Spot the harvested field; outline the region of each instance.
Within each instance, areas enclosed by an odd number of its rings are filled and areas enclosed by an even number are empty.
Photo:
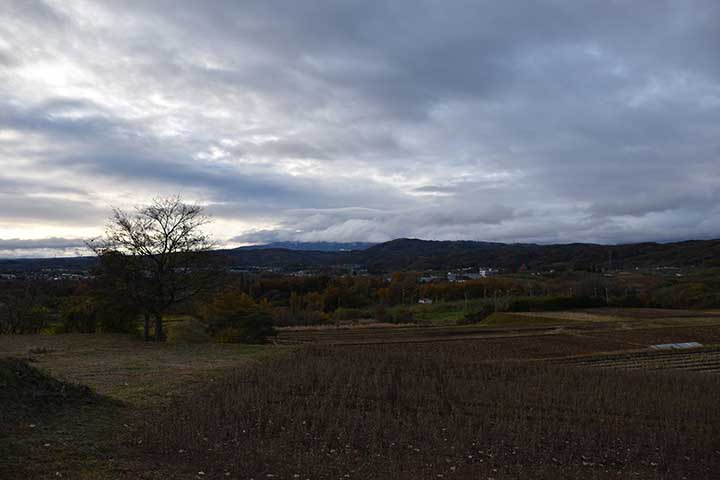
[[[433,327],[376,325],[346,328],[299,328],[282,330],[277,345],[259,347],[215,344],[149,344],[124,335],[0,336],[0,355],[21,357],[60,380],[88,385],[105,397],[97,402],[74,402],[58,405],[14,426],[0,438],[0,478],[76,478],[94,479],[237,478],[461,478],[706,478],[720,466],[719,414],[714,405],[719,394],[720,327],[709,322],[658,325],[655,321],[599,321],[585,316],[545,325],[531,323],[551,312],[497,319],[503,326],[474,325]],[[690,351],[647,351],[652,344],[698,341],[706,347]]]
[[[686,342],[696,341],[705,345],[720,344],[720,326],[710,325],[706,326],[678,327],[665,327],[607,330],[588,332],[578,332],[577,334],[599,339],[605,339],[609,342],[622,345],[622,349],[634,349],[652,346],[656,344]]]
[[[478,361],[491,362],[510,360],[539,360],[551,358],[572,356],[614,351],[622,349],[623,345],[621,341],[613,341],[602,338],[582,337],[576,335],[559,333],[561,334],[492,337],[477,339],[467,339],[462,341],[413,342],[398,344],[379,343],[375,344],[351,346],[342,345],[342,348],[353,351],[358,349],[383,355],[399,351],[425,356],[446,355],[451,349],[454,353],[455,361],[459,362],[464,361],[470,363]]]
[[[437,344],[454,343],[457,349],[465,351],[474,358],[483,358],[487,360],[510,359],[538,359],[642,349],[655,344],[697,341],[705,345],[720,344],[720,322],[715,321],[711,323],[693,316],[689,325],[686,316],[689,312],[682,312],[673,317],[676,312],[652,310],[653,314],[661,313],[667,318],[683,319],[671,325],[658,324],[653,320],[627,322],[618,320],[603,321],[606,316],[585,312],[549,312],[521,314],[505,314],[492,325],[480,324],[461,326],[427,327],[391,326],[368,328],[359,327],[351,328],[283,330],[276,341],[281,344],[312,344],[345,346],[362,345],[387,345],[391,349],[400,344],[414,344],[419,346],[407,348],[418,351],[432,351]],[[508,316],[512,316],[507,326],[496,326]],[[624,309],[625,315],[629,315],[635,310]],[[558,316],[557,324],[553,324],[552,315]],[[641,314],[648,315],[650,311],[641,308]],[[547,320],[538,324],[536,319]],[[521,319],[528,319],[524,325]]]
[[[275,340],[275,343],[288,345],[299,344],[341,344],[352,345],[382,343],[404,343],[450,341],[513,335],[539,335],[551,332],[554,327],[539,327],[527,326],[516,328],[500,328],[496,329],[475,325],[466,326],[434,327],[393,327],[320,329],[290,330],[282,330]]]
[[[421,354],[433,354],[445,351],[450,344],[454,350],[470,361],[479,360],[491,361],[506,360],[535,360],[594,355],[622,351],[633,351],[646,348],[656,344],[680,342],[697,341],[705,345],[720,344],[720,327],[673,327],[627,330],[576,331],[567,329],[538,335],[517,335],[475,337],[467,338],[462,341],[410,342],[403,344],[377,342],[371,345],[361,345],[356,348],[370,348],[380,352],[391,352],[400,348],[405,351]],[[351,345],[338,344],[346,348],[352,348]]]
[[[577,358],[557,361],[553,363],[582,367],[629,369],[667,370],[678,370],[695,372],[720,373],[720,347],[711,347],[709,348],[701,348],[684,351],[671,351],[655,350],[623,353],[608,355],[596,355],[586,358]]]
[[[720,376],[670,372],[585,370],[537,363],[487,363],[455,342],[432,345],[418,344],[308,348],[282,359],[253,368],[180,402],[162,418],[147,425],[145,444],[160,457],[183,451],[179,460],[188,470],[201,468],[206,476],[250,478],[542,478],[707,478],[720,467],[719,410],[715,408],[720,387]]]

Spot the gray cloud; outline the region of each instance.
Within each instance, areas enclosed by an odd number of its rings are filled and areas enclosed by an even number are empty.
[[[2,222],[15,221],[26,223],[33,223],[53,225],[84,226],[99,224],[101,227],[104,219],[111,210],[88,201],[59,198],[55,196],[43,196],[16,194],[4,194],[0,192],[0,204],[3,208],[2,217]]]
[[[101,229],[109,205],[127,206],[159,194],[178,193],[206,204],[216,219],[221,240],[255,242],[279,240],[385,240],[402,236],[538,242],[671,240],[720,236],[720,56],[720,5],[710,0],[690,3],[648,0],[629,2],[553,1],[531,2],[366,2],[212,1],[48,2],[6,1],[0,7],[0,205],[0,239],[45,236],[71,237],[76,227]]]
[[[51,238],[41,239],[34,239],[30,240],[26,239],[0,239],[0,250],[24,250],[47,249],[70,249],[85,248],[86,246],[83,239],[62,238],[52,237]]]
[[[87,247],[83,239],[65,238],[50,237],[42,239],[0,239],[0,258],[36,258],[60,256],[83,256],[90,255],[91,251]]]

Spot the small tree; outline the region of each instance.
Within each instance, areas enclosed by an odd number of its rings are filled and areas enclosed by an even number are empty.
[[[273,324],[274,317],[272,308],[266,301],[256,302],[248,295],[231,291],[226,291],[219,294],[200,308],[201,314],[206,322],[211,333],[220,340],[226,342],[264,343],[268,338],[277,334]]]
[[[154,340],[164,341],[163,317],[171,307],[188,300],[209,289],[212,276],[209,270],[208,252],[212,246],[211,240],[201,229],[210,221],[200,206],[183,203],[178,197],[155,199],[151,204],[138,207],[130,213],[116,208],[106,230],[104,237],[91,241],[89,245],[99,257],[100,276],[104,277],[104,281],[113,285],[116,293],[132,299],[144,316],[144,335],[146,340],[150,340],[150,321],[154,320]]]
[[[95,333],[97,330],[97,313],[91,300],[85,297],[73,297],[64,304],[61,309],[61,327],[63,333],[75,332],[84,333]]]

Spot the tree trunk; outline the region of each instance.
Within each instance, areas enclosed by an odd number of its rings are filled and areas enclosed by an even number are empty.
[[[155,316],[155,340],[156,342],[160,342],[165,340],[165,335],[163,329],[162,315],[158,314],[156,315]]]
[[[144,316],[144,340],[146,341],[150,341],[150,322],[151,318],[149,313],[145,313]]]

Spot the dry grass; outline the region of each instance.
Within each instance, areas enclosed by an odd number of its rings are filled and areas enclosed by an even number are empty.
[[[131,448],[145,417],[161,411],[175,399],[216,381],[236,368],[248,365],[283,348],[219,344],[192,345],[148,344],[134,337],[123,335],[91,335],[70,334],[53,336],[0,336],[0,357],[11,356],[33,359],[32,364],[62,380],[87,385],[105,398],[92,404],[58,405],[51,411],[36,415],[13,424],[0,426],[0,479],[25,479],[64,478],[81,479],[164,478],[173,469],[165,465],[161,471],[140,451]]]
[[[145,406],[167,402],[167,397],[185,392],[195,384],[201,384],[209,377],[268,352],[268,347],[245,345],[221,344],[157,344],[144,342],[134,336],[113,334],[68,334],[50,336],[32,335],[0,336],[0,356],[30,357],[34,360],[34,364],[60,379],[89,386],[98,393],[119,400]]]
[[[527,323],[536,322],[538,318],[546,323],[564,324],[570,327],[586,324],[604,325],[610,328],[640,328],[674,326],[678,327],[693,326],[720,325],[720,315],[715,311],[654,309],[646,308],[597,308],[587,310],[548,312],[518,312],[510,314],[514,320],[514,324],[521,324],[523,316],[527,318]]]
[[[384,343],[413,343],[463,340],[513,336],[530,335],[534,336],[551,333],[555,330],[556,326],[533,326],[524,325],[509,327],[490,328],[482,325],[474,325],[430,327],[414,326],[400,326],[369,328],[341,329],[331,329],[282,331],[274,341],[279,344],[317,344],[354,345]]]
[[[720,311],[714,310],[698,310],[676,309],[642,308],[624,308],[605,307],[584,310],[588,313],[605,317],[616,317],[629,319],[650,320],[658,318],[679,318],[677,319],[687,318],[714,317],[720,321]]]
[[[550,319],[567,323],[578,322],[597,322],[620,321],[622,317],[616,316],[618,315],[592,313],[581,311],[559,311],[555,312],[515,312],[510,315],[533,318],[539,316],[546,319]]]
[[[348,321],[329,324],[295,326],[280,327],[278,329],[279,332],[303,332],[349,330],[356,330],[370,328],[399,328],[415,327],[415,325],[410,323],[393,323],[370,321],[352,323],[354,322],[346,322]]]
[[[492,314],[482,321],[481,325],[484,327],[507,327],[550,326],[576,325],[584,320],[578,317],[577,312],[557,312],[571,315],[553,315],[552,312],[497,312]]]

